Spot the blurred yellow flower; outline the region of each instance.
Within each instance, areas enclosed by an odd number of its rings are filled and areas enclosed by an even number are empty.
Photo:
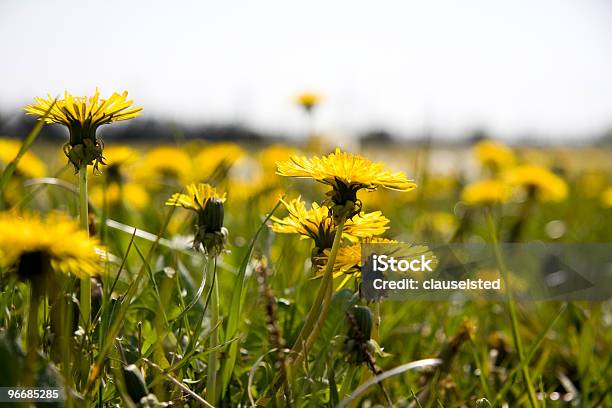
[[[122,183],[130,170],[140,160],[140,155],[137,151],[130,147],[125,145],[114,145],[104,150],[104,160],[106,165],[105,170],[106,179],[112,182]],[[90,179],[95,183],[97,178]],[[95,169],[91,168],[91,172],[95,172]]]
[[[563,200],[567,197],[568,189],[566,182],[561,178],[543,166],[533,165],[522,165],[509,170],[505,174],[505,179],[513,186],[525,189],[527,194],[534,194],[536,199],[545,202],[558,202]]]
[[[139,152],[132,148],[128,146],[124,145],[115,145],[105,149],[104,156],[107,166],[115,166],[119,167],[121,166],[133,164],[139,160],[140,156]]]
[[[311,205],[310,209],[306,209],[306,203],[299,197],[288,202],[281,200],[290,215],[282,219],[275,217],[271,217],[272,223],[270,227],[275,232],[279,233],[298,234],[303,239],[309,238],[313,239],[318,250],[322,250],[326,248],[331,248],[337,228],[329,214],[329,209],[324,206],[319,206],[316,202]],[[343,237],[354,242],[361,238],[370,237],[384,233],[388,228],[389,220],[379,211],[368,213],[361,213],[346,222],[343,231]]]
[[[186,152],[178,148],[167,146],[161,146],[147,152],[143,160],[135,171],[135,179],[145,182],[148,186],[157,187],[161,184],[174,182],[187,183],[193,180],[191,158]]]
[[[96,185],[91,188],[89,192],[92,203],[101,209],[104,203],[104,198],[106,198],[106,204],[111,206],[120,204],[123,200],[132,207],[139,210],[144,209],[149,203],[149,196],[145,189],[141,185],[133,183],[127,183],[122,185],[117,183],[111,183],[104,189],[102,185]]]
[[[601,196],[601,201],[604,207],[608,208],[612,208],[612,187],[608,187],[608,188],[604,190]]]
[[[442,199],[450,197],[455,192],[458,187],[459,182],[456,176],[452,175],[431,174],[425,179],[423,187],[423,195],[429,199]]]
[[[233,165],[247,153],[238,145],[234,143],[219,143],[204,147],[195,157],[193,163],[194,171],[198,180],[208,181],[212,179],[219,181],[224,178]]]
[[[607,186],[607,175],[605,171],[601,171],[590,170],[592,171],[587,171],[580,174],[576,182],[576,186],[581,194],[588,198],[596,198],[600,196],[602,192]]]
[[[416,188],[416,184],[407,178],[405,174],[401,172],[393,173],[384,169],[384,163],[375,163],[362,156],[343,152],[338,147],[335,151],[327,156],[310,158],[293,156],[287,161],[277,162],[277,174],[288,177],[310,178],[332,187],[332,191],[326,193],[333,204],[332,209],[335,217],[337,212],[348,212],[348,218],[360,211],[360,203],[357,198],[357,192],[362,189],[375,190],[379,187],[384,187],[392,190],[403,191],[409,191]]]
[[[474,182],[464,187],[462,194],[462,200],[470,205],[491,205],[506,202],[510,197],[510,190],[507,184],[500,180],[491,179]]]
[[[458,220],[452,213],[437,211],[428,211],[419,216],[415,219],[414,226],[415,232],[426,238],[430,238],[434,233],[440,236],[445,240],[450,239],[458,226]]]
[[[127,99],[127,90],[120,94],[114,93],[107,99],[101,99],[97,88],[92,96],[74,96],[65,90],[63,99],[56,99],[49,95],[47,99],[39,97],[35,97],[35,103],[24,107],[27,114],[37,116],[46,123],[55,123],[64,125],[69,129],[70,135],[69,143],[64,146],[64,150],[71,163],[78,169],[84,166],[93,164],[97,168],[98,164],[104,164],[102,153],[102,146],[96,137],[96,131],[99,126],[118,121],[129,120],[139,115],[142,110],[141,107],[132,108],[133,101]],[[50,112],[45,116],[46,111]]]
[[[50,269],[57,272],[74,275],[81,278],[98,274],[101,270],[101,250],[96,239],[88,237],[87,233],[80,228],[78,224],[65,216],[55,213],[44,218],[36,214],[27,214],[19,215],[12,212],[0,213],[0,266],[7,268],[14,268],[20,279],[29,280],[37,278],[40,273],[44,274]]]
[[[265,173],[272,173],[276,171],[276,163],[280,161],[284,161],[289,160],[291,156],[295,156],[299,154],[298,150],[290,146],[278,144],[273,145],[269,146],[259,152],[258,156],[258,160],[263,169]]]
[[[20,174],[28,178],[36,178],[43,177],[47,174],[47,169],[44,163],[35,155],[29,151],[27,151],[21,158],[16,168],[19,173]],[[3,170],[12,160],[16,158],[21,147],[21,142],[14,139],[2,138],[0,141],[0,170]]]
[[[296,101],[305,111],[309,113],[321,102],[322,98],[320,95],[312,92],[303,92],[296,97]]]
[[[244,180],[236,178],[230,179],[228,191],[228,195],[232,203],[241,206],[250,201],[253,202],[257,201],[267,208],[273,207],[277,202],[283,191],[280,187],[278,181],[269,177],[256,176],[253,180]]]
[[[512,167],[516,161],[513,151],[507,146],[492,140],[483,140],[474,147],[474,152],[477,159],[481,165],[488,168],[494,172]]]

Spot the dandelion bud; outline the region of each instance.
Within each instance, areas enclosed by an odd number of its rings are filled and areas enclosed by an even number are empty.
[[[198,228],[207,232],[217,232],[222,230],[224,218],[224,212],[223,201],[217,198],[211,198],[206,203],[203,210],[198,213]]]
[[[203,247],[206,252],[215,256],[222,252],[227,241],[228,230],[223,227],[224,213],[223,205],[226,195],[219,195],[215,188],[207,184],[200,183],[186,186],[186,194],[176,193],[166,202],[166,205],[173,206],[178,206],[195,211],[197,214],[197,221],[194,239],[194,248],[198,249]]]
[[[354,306],[349,312],[353,322],[350,326],[349,331],[349,337],[358,338],[362,341],[366,341],[371,338],[371,334],[373,323],[373,319],[372,314],[369,308],[364,306]]]
[[[347,312],[347,316],[349,328],[343,347],[343,352],[345,353],[347,361],[352,364],[362,364],[372,360],[370,353],[370,341],[373,319],[371,311],[366,306],[355,306]]]
[[[143,398],[149,394],[147,386],[145,381],[138,367],[132,364],[132,365],[122,367],[124,378],[126,390],[131,400],[137,403]]]
[[[194,240],[194,247],[198,248],[201,244],[208,253],[217,254],[223,250],[227,240],[227,229],[223,227],[224,213],[223,201],[218,198],[209,198],[206,203],[203,210],[198,211],[198,218],[197,231]]]

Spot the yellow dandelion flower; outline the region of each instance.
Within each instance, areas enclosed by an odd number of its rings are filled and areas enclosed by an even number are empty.
[[[474,182],[464,187],[462,194],[462,200],[470,205],[491,205],[508,201],[511,192],[507,184],[500,180],[493,179]]]
[[[318,94],[311,92],[304,92],[296,96],[296,101],[307,113],[311,113],[316,106],[322,101],[322,97]]]
[[[332,208],[334,216],[347,215],[349,218],[360,212],[361,205],[357,198],[357,192],[362,189],[375,190],[379,187],[400,191],[408,191],[413,189],[417,186],[413,181],[408,179],[404,173],[400,172],[393,173],[384,169],[384,163],[375,163],[362,156],[343,152],[338,147],[335,151],[327,156],[310,158],[292,156],[289,161],[277,162],[277,174],[288,177],[311,178],[317,181],[332,186],[332,191],[328,192],[329,198],[333,204]]]
[[[166,203],[166,205],[173,206],[179,206],[196,212],[197,216],[197,220],[196,229],[194,237],[194,248],[198,249],[202,246],[207,252],[215,255],[221,252],[225,245],[227,238],[227,230],[223,227],[224,215],[224,209],[223,204],[227,198],[225,193],[221,194],[216,191],[216,189],[208,184],[199,183],[186,186],[186,194],[180,193],[175,193]]]
[[[19,173],[20,174],[28,178],[34,178],[43,177],[47,174],[47,169],[44,163],[34,154],[29,151],[27,151],[21,158],[16,168]],[[0,141],[0,170],[3,170],[11,162],[16,158],[21,147],[21,142],[14,139],[2,138]]]
[[[32,280],[37,278],[40,273],[44,274],[47,270],[74,275],[81,278],[96,275],[101,271],[101,250],[98,241],[88,236],[77,224],[65,216],[54,213],[45,218],[35,214],[26,214],[20,215],[10,212],[0,213],[0,266],[5,268],[14,269],[20,278],[24,280]]]
[[[419,258],[423,255],[432,260],[432,267],[435,268],[439,262],[427,246],[421,245],[414,246],[394,240],[378,237],[374,237],[346,246],[340,247],[334,264],[333,273],[334,279],[343,277],[335,290],[338,290],[344,287],[353,278],[361,278],[361,274],[363,265],[362,250],[362,245],[367,244],[383,244],[394,245],[394,254],[399,259],[407,259],[407,260]],[[326,249],[323,256],[324,260],[319,265],[320,270],[324,269],[331,250]]]
[[[609,188],[605,189],[601,195],[601,201],[603,206],[607,208],[611,208],[612,206],[612,187],[607,187]]]
[[[39,97],[35,97],[35,103],[24,107],[27,114],[38,116],[47,123],[55,123],[65,125],[69,130],[71,140],[64,146],[64,150],[71,163],[78,169],[92,164],[97,168],[98,164],[104,164],[102,153],[102,145],[95,135],[98,127],[109,123],[131,119],[139,115],[143,108],[138,107],[132,107],[133,101],[127,99],[127,90],[120,94],[114,93],[107,99],[101,99],[97,88],[92,96],[74,96],[65,90],[63,99],[56,99],[49,95],[47,99]],[[46,111],[50,112],[45,116]]]
[[[290,215],[282,219],[275,217],[271,217],[272,223],[270,227],[274,232],[300,235],[302,239],[310,238],[314,240],[317,251],[321,251],[326,248],[331,248],[337,228],[335,224],[329,215],[329,208],[312,203],[310,209],[306,209],[306,203],[299,197],[288,202],[281,200]],[[343,237],[354,242],[361,238],[370,237],[384,233],[388,228],[389,220],[379,211],[368,213],[361,213],[347,221],[343,229]]]
[[[220,180],[226,177],[229,171],[234,164],[247,154],[240,146],[234,143],[219,143],[204,147],[194,158],[194,169],[197,180],[209,180],[211,179]]]
[[[564,179],[558,176],[548,169],[542,166],[534,165],[522,165],[509,170],[505,174],[505,179],[513,186],[525,189],[527,194],[536,196],[534,197],[540,201],[547,202],[556,202],[563,201],[567,196],[568,192],[568,188]]]
[[[165,146],[161,146],[147,152],[144,158],[134,173],[137,180],[142,182],[151,187],[156,188],[165,183],[170,183],[175,182],[186,183],[193,181],[192,164],[190,156],[184,151],[175,147]]]
[[[366,241],[354,243],[350,245],[341,247],[338,251],[334,267],[334,275],[337,277],[343,274],[361,274],[361,267],[363,266],[362,257],[362,244],[399,244],[400,241],[383,238],[375,237]],[[330,250],[328,249],[323,252],[327,258],[329,256]]]
[[[491,140],[483,140],[474,147],[474,154],[481,165],[488,168],[494,172],[512,167],[516,161],[514,153],[511,148],[498,142]]]
[[[166,205],[173,206],[178,206],[198,212],[204,209],[209,200],[214,199],[218,200],[221,202],[225,202],[226,198],[226,193],[220,194],[216,191],[216,189],[208,184],[201,183],[197,184],[191,184],[186,187],[186,194],[180,193],[175,193],[166,203]]]

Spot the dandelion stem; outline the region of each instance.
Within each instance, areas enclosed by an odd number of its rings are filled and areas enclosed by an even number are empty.
[[[26,331],[27,340],[26,368],[24,372],[24,376],[23,381],[26,386],[32,386],[35,380],[36,362],[37,351],[39,344],[38,314],[40,302],[40,295],[39,291],[35,289],[35,284],[32,282],[28,309],[27,332]]]
[[[81,227],[89,234],[88,206],[87,177],[87,166],[82,166],[79,170],[79,214]],[[80,301],[82,324],[84,331],[88,329],[91,311],[91,282],[89,277],[83,277],[80,282]]]
[[[381,320],[380,301],[376,301],[374,305],[374,317],[373,322],[372,339],[378,343],[380,344],[380,330]]]
[[[218,281],[215,277],[217,272],[216,257],[213,260],[214,264],[213,268],[208,268],[211,272],[210,278],[212,286],[211,309],[211,323],[212,331],[210,335],[210,348],[214,350],[219,344],[219,331],[218,327],[219,317],[219,294]],[[218,398],[217,376],[218,360],[218,353],[215,351],[211,351],[209,355],[208,364],[207,395],[206,400],[213,405],[215,405]]]
[[[506,298],[511,320],[513,340],[518,353],[521,366],[524,359],[524,350],[520,336],[516,311],[515,303],[513,299],[512,290],[509,284],[504,261],[501,252],[497,236],[497,232],[490,207],[486,212],[486,216],[493,243],[496,260],[505,285]],[[524,364],[521,370],[531,407],[536,408],[538,407],[537,399],[530,375],[528,367]]]
[[[303,350],[311,348],[318,336],[329,311],[333,290],[333,268],[340,245],[344,226],[346,219],[346,215],[339,219],[333,242],[317,297],[307,317],[303,327],[294,346],[293,351],[298,353],[292,363],[293,367],[298,367],[304,357]],[[307,333],[309,333],[305,341],[302,340]],[[318,310],[320,304],[320,312]]]

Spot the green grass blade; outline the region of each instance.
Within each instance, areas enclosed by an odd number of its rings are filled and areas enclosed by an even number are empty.
[[[37,137],[44,125],[44,120],[56,104],[57,97],[45,113],[36,123],[23,142],[17,155],[5,168],[0,177],[0,204],[4,205],[4,191],[18,164],[21,159],[29,149]]]
[[[235,288],[233,292],[229,309],[230,312],[227,321],[227,326],[225,332],[225,341],[235,337],[240,319],[245,296],[246,278],[245,279],[246,270],[256,242],[261,231],[266,228],[266,224],[280,205],[280,199],[273,208],[267,215],[252,238],[237,275]],[[222,381],[221,390],[221,395],[223,395],[228,385],[233,371],[239,348],[239,342],[235,342],[230,345],[226,358],[223,362],[220,372]]]

